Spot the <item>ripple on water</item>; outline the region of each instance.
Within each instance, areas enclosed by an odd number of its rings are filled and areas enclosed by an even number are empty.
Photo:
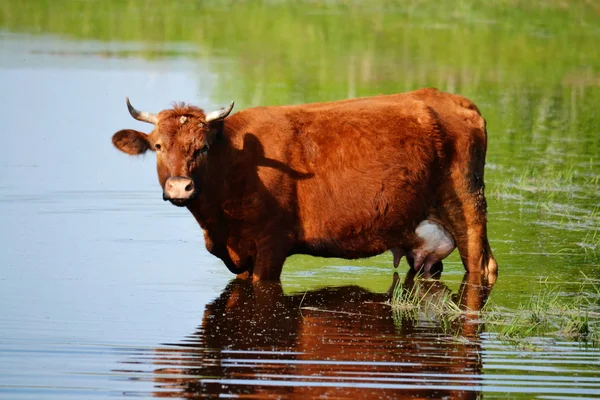
[[[394,315],[390,307],[382,302],[389,295],[370,292],[355,286],[318,290],[296,295],[285,295],[276,288],[266,291],[258,291],[234,282],[212,303],[207,305],[202,324],[195,332],[180,343],[165,345],[124,358],[122,368],[115,372],[127,378],[152,383],[157,396],[182,397],[221,395],[255,398],[311,398],[322,396],[337,398],[395,398],[399,397],[458,398],[501,397],[509,393],[513,396],[525,398],[550,395],[562,397],[600,395],[600,378],[597,373],[600,365],[600,349],[583,347],[577,343],[540,340],[539,351],[524,351],[500,341],[492,334],[486,334],[480,321],[464,317],[451,322],[454,334],[447,333],[439,323],[422,323]],[[463,305],[482,294],[467,287],[457,301]],[[428,297],[445,287],[437,285],[429,287]],[[258,304],[269,306],[258,310]]]

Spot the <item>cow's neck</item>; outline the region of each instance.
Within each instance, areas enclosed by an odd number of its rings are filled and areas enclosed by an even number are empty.
[[[225,165],[230,157],[229,144],[224,140],[219,140],[218,143],[213,143],[206,159],[206,166],[202,170],[199,182],[199,191],[197,197],[188,208],[202,228],[206,231],[211,231],[214,235],[223,230],[226,223],[223,211],[223,204],[227,194],[225,188],[222,187],[223,183],[230,179],[229,174],[229,168]]]
[[[193,215],[196,220],[202,228],[202,229],[206,230],[218,224],[219,215],[218,208],[213,204],[211,204],[211,199],[207,198],[207,196],[200,193],[194,201],[188,208]]]

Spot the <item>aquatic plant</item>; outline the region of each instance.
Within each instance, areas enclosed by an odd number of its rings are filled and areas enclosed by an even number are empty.
[[[558,292],[556,288],[551,286],[544,282],[541,290],[526,301],[519,304],[516,310],[501,309],[491,305],[482,313],[482,317],[486,322],[491,331],[496,333],[499,339],[505,342],[521,346],[526,345],[531,345],[536,338],[543,337],[554,337],[569,340],[574,340],[595,345],[600,344],[600,315],[597,311],[600,306],[600,286],[597,281],[591,280],[584,275],[585,279],[581,282],[578,290],[573,295],[568,295]]]
[[[455,338],[461,338],[461,325],[453,322],[461,318],[477,316],[471,321],[486,327],[487,331],[504,343],[530,350],[538,349],[536,342],[543,338],[557,338],[576,341],[593,345],[600,345],[600,282],[589,278],[582,273],[584,278],[577,290],[570,294],[561,293],[545,279],[540,282],[541,287],[539,291],[513,309],[498,306],[492,301],[488,301],[481,311],[464,310],[456,303],[455,298],[449,290],[441,290],[433,285],[427,286],[427,279],[415,279],[415,285],[408,286],[398,283],[395,287],[389,302],[394,318],[398,325],[407,320],[415,322],[426,320],[435,323],[443,333]]]
[[[413,323],[426,320],[435,324],[441,329],[444,334],[448,334],[457,339],[460,335],[460,331],[454,322],[462,316],[464,312],[454,300],[452,292],[442,285],[437,285],[439,281],[418,278],[414,278],[410,285],[403,284],[398,282],[394,288],[391,298],[388,303],[392,310],[393,318],[397,326],[401,326],[404,320]]]

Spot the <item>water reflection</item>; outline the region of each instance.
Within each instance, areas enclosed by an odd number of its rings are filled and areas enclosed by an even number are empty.
[[[422,309],[416,314],[395,313],[388,303],[398,279],[395,273],[388,293],[374,293],[355,285],[321,289],[299,294],[286,295],[280,283],[264,283],[253,285],[243,280],[232,280],[216,300],[206,306],[202,322],[196,332],[180,343],[155,349],[152,358],[152,380],[158,397],[190,397],[221,394],[266,398],[286,397],[297,398],[313,398],[319,396],[353,398],[381,398],[392,397],[423,398],[476,398],[480,396],[482,364],[480,332],[483,328],[474,313],[465,312],[446,327]],[[478,278],[465,276],[458,292],[446,297],[451,291],[440,279],[422,279],[409,272],[402,284],[406,291],[420,293],[430,304],[447,297],[464,311],[477,311],[482,308],[491,289],[478,282]],[[126,369],[121,371],[130,375],[136,371]],[[134,365],[148,360],[133,360]]]

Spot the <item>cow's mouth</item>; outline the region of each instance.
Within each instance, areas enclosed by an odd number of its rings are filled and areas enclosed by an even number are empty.
[[[188,205],[191,200],[192,199],[169,199],[170,202],[174,205],[179,207],[183,207],[187,205]]]
[[[196,193],[194,193],[190,196],[186,198],[170,198],[166,195],[163,192],[163,200],[171,202],[174,205],[178,207],[184,207],[189,205],[196,197]]]

